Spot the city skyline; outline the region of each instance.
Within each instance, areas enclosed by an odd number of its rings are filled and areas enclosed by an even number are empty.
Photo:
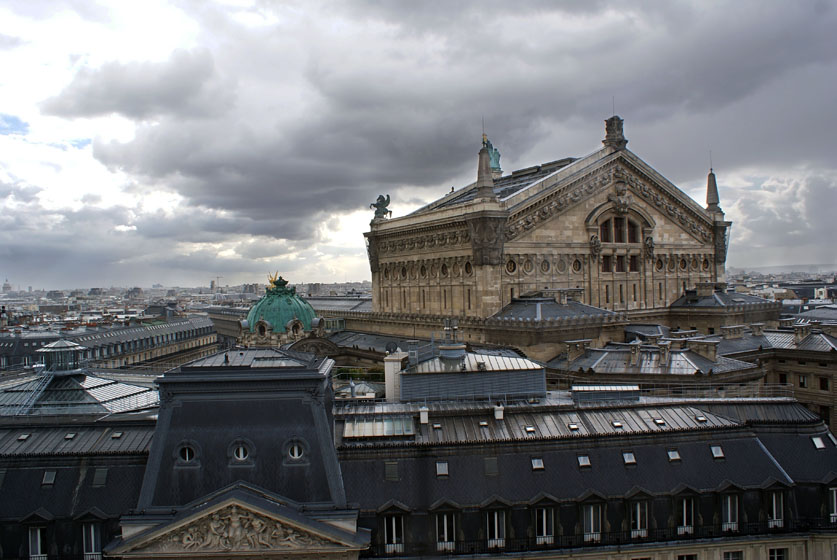
[[[686,3],[624,7],[611,2],[511,5],[497,3],[393,5],[241,2],[206,3],[10,2],[0,9],[0,100],[0,275],[18,286],[203,285],[220,275],[229,286],[256,281],[276,269],[293,283],[369,280],[363,235],[373,214],[368,205],[381,193],[391,194],[393,215],[403,215],[474,178],[483,122],[506,172],[567,156],[580,157],[600,147],[605,120],[614,111],[624,118],[629,147],[703,205],[710,154],[718,179],[722,207],[733,224],[728,266],[737,268],[837,262],[837,226],[829,215],[837,196],[837,170],[830,134],[837,122],[831,103],[837,74],[836,9],[829,3],[738,2],[726,5]]]

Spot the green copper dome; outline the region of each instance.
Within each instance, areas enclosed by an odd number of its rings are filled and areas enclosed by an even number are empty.
[[[302,321],[304,331],[310,331],[312,321],[315,317],[315,312],[311,305],[295,294],[295,288],[287,286],[288,282],[282,278],[271,277],[266,293],[249,311],[247,317],[247,326],[250,332],[256,332],[258,322],[263,320],[269,323],[272,328],[273,332],[285,332],[287,323],[295,319]]]

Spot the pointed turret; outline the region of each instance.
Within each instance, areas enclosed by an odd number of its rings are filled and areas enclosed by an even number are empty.
[[[719,206],[719,197],[715,175],[713,170],[711,167],[707,180],[707,192],[706,199],[707,205],[706,210],[710,212],[722,212]]]
[[[476,198],[481,199],[495,199],[493,175],[491,168],[489,152],[485,144],[479,152],[478,169],[477,180],[476,185],[477,189]]]

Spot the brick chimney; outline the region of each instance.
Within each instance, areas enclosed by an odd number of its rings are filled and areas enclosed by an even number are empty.
[[[811,332],[811,325],[807,323],[800,323],[793,326],[794,330],[794,339],[795,343],[799,343],[808,336]]]
[[[717,349],[720,342],[716,340],[696,339],[692,339],[688,341],[689,350],[690,350],[708,359],[713,362],[717,362]]]
[[[590,345],[593,339],[578,339],[580,340],[566,341],[568,357],[568,363],[571,363],[582,356]]]

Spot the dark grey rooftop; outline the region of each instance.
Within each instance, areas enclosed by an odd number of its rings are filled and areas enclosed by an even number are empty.
[[[672,303],[670,307],[675,308],[696,308],[726,307],[748,305],[774,304],[776,303],[753,295],[731,292],[728,293],[717,291],[710,295],[698,295],[696,290],[687,290],[686,294],[682,296]]]
[[[253,348],[249,349],[233,349],[196,360],[181,366],[180,371],[185,373],[192,372],[204,372],[210,370],[284,368],[311,368],[318,369],[325,359],[317,357],[313,354],[276,348]]]
[[[824,305],[811,310],[796,314],[796,317],[800,319],[815,320],[826,322],[837,322],[837,304],[831,304],[827,305]]]
[[[687,349],[673,349],[669,351],[669,358],[667,362],[662,362],[659,346],[651,345],[640,346],[635,365],[631,363],[632,344],[611,343],[601,349],[591,348],[575,360],[569,361],[567,355],[562,355],[548,362],[547,366],[552,369],[571,371],[583,370],[603,374],[670,375],[706,375],[758,369],[756,365],[742,361],[723,357],[719,357],[713,361],[694,351]]]
[[[576,317],[614,316],[614,312],[584,304],[573,300],[568,300],[566,304],[558,303],[555,298],[543,297],[524,297],[515,299],[491,317],[497,319],[546,320]]]
[[[576,158],[569,157],[518,170],[498,178],[494,179],[494,193],[498,198],[503,199],[510,196],[532,184],[545,178],[549,175],[576,161]],[[476,190],[464,188],[445,199],[436,202],[413,213],[417,214],[431,208],[435,209],[448,207],[474,200]]]
[[[815,329],[797,342],[795,332],[791,329],[776,329],[774,330],[764,330],[762,335],[753,335],[751,331],[738,338],[709,337],[720,341],[718,348],[718,354],[727,355],[760,349],[783,349],[828,352],[837,349],[837,337],[832,336]]]
[[[316,311],[324,310],[331,311],[351,311],[372,312],[372,301],[371,297],[326,296],[311,296],[304,298]]]

